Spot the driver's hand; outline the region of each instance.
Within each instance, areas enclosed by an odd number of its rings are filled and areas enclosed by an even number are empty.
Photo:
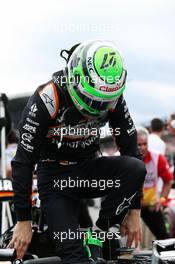
[[[131,247],[133,242],[135,242],[135,247],[137,248],[139,245],[141,241],[142,235],[141,228],[140,211],[139,209],[130,209],[124,219],[120,227],[121,236],[127,236],[127,246],[130,247]]]
[[[32,238],[32,228],[31,221],[18,221],[16,225],[14,230],[12,239],[8,245],[8,247],[13,248],[17,249],[16,250],[17,257],[18,259],[22,259],[24,256],[27,250]]]

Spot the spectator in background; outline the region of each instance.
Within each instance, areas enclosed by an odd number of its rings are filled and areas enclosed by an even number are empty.
[[[11,130],[7,137],[7,141],[6,154],[6,172],[7,178],[11,178],[12,174],[11,161],[15,155],[16,153],[17,146],[18,140],[15,130]]]
[[[166,148],[166,144],[165,143],[161,138],[163,134],[164,130],[164,124],[162,120],[158,118],[153,118],[151,122],[151,133],[148,138],[148,145],[149,149],[155,150],[164,155],[165,155]]]
[[[169,117],[167,121],[167,128],[170,134],[175,138],[175,113],[172,113]]]
[[[149,133],[146,128],[141,127],[137,129],[138,141],[138,145],[142,154],[146,168],[147,172],[144,183],[142,203],[142,207],[141,216],[143,220],[157,239],[164,239],[168,237],[168,235],[166,231],[165,224],[163,216],[161,209],[161,204],[166,201],[173,182],[173,176],[170,170],[170,168],[165,156],[154,151],[148,151],[148,141]],[[158,178],[161,177],[163,181],[163,186],[160,196],[158,190]]]
[[[175,148],[175,113],[172,113],[169,117],[167,121],[167,129],[170,134],[172,138],[172,146],[173,144]],[[175,154],[173,154],[173,161],[174,173],[174,177],[175,175]]]

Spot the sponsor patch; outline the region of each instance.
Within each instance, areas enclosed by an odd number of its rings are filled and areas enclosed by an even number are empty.
[[[36,125],[34,126],[39,126],[39,123],[32,120],[33,119],[28,118],[25,120],[31,124]]]
[[[114,87],[100,86],[99,90],[107,92],[113,92],[117,91],[120,87],[120,85],[118,84]]]
[[[33,117],[36,117],[36,113],[38,110],[36,103],[32,104],[32,105],[30,109],[29,114],[29,115]]]
[[[127,129],[127,132],[129,136],[130,136],[135,133],[136,129],[134,124],[131,129]]]
[[[24,133],[23,132],[22,137],[23,140],[28,142],[31,143],[31,142],[34,137],[29,133]]]
[[[118,205],[120,206],[118,206],[116,211],[116,215],[118,215],[122,213],[124,209],[128,208],[130,206],[133,199],[135,197],[136,193],[134,193],[131,197],[127,198],[124,198],[121,204]]]
[[[32,133],[36,133],[36,127],[30,125],[26,123],[23,127],[24,129]]]
[[[40,96],[48,111],[52,119],[53,118],[54,118],[58,112],[58,96],[55,84],[53,83],[46,85],[39,93]]]
[[[31,112],[35,113],[35,112],[39,111],[38,110],[35,102],[31,107]]]
[[[26,150],[26,151],[31,152],[34,150],[34,147],[23,141],[25,140],[22,140],[21,142],[22,147]]]

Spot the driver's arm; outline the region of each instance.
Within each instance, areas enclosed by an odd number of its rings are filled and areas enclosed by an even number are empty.
[[[142,160],[142,157],[139,150],[137,143],[137,134],[134,123],[130,115],[125,99],[121,96],[114,110],[109,112],[109,124],[113,129],[117,146],[119,147],[119,150],[121,155],[125,155],[135,157],[141,160]],[[141,207],[141,199],[142,191],[141,189],[140,193],[133,203],[131,207],[132,208],[136,209],[140,209]],[[117,132],[115,136],[115,131]]]
[[[58,109],[58,101],[56,88],[53,83],[48,83],[47,85],[39,88],[29,100],[23,112],[19,128],[20,134],[20,139],[15,157],[12,161],[12,176],[13,180],[14,200],[15,210],[17,218],[17,223],[14,230],[13,237],[8,247],[14,247],[17,252],[17,258],[23,258],[24,255],[27,249],[32,237],[31,220],[31,199],[32,179],[32,175],[34,167],[38,160],[43,140],[47,132],[50,123],[52,119],[56,116]],[[46,97],[43,95],[48,93],[51,96],[54,104],[53,110],[47,104]]]

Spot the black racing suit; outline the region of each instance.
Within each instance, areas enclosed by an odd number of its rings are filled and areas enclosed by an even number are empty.
[[[145,175],[145,169],[144,164],[140,159],[140,154],[137,147],[136,131],[125,101],[122,95],[119,99],[116,108],[108,112],[105,117],[97,120],[85,117],[75,108],[64,83],[60,82],[60,78],[64,76],[64,72],[62,71],[54,74],[52,80],[46,84],[39,87],[34,94],[29,100],[23,112],[19,128],[20,132],[20,141],[18,145],[17,153],[12,162],[13,176],[14,200],[18,221],[31,220],[31,203],[30,199],[32,180],[32,173],[34,165],[38,162],[38,185],[41,202],[50,231],[53,235],[57,253],[62,258],[64,263],[69,263],[85,261],[88,260],[83,253],[81,239],[73,239],[67,238],[62,241],[55,234],[61,232],[70,230],[75,233],[78,227],[78,207],[80,199],[93,197],[106,196],[106,199],[102,202],[102,206],[97,224],[101,229],[106,230],[111,226],[122,221],[129,208],[140,208],[140,189],[143,183]],[[97,157],[96,153],[99,149],[99,134],[100,128],[108,121],[113,130],[117,144],[120,150],[121,157]],[[84,180],[85,184],[80,186],[81,180]]]

